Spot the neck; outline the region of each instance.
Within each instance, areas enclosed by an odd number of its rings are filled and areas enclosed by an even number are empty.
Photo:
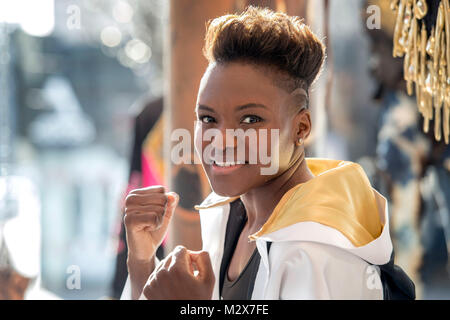
[[[308,167],[304,158],[304,152],[292,166],[280,175],[260,187],[254,188],[241,196],[241,199],[245,207],[248,219],[247,222],[247,229],[250,234],[258,231],[267,220],[285,193],[292,188],[300,183],[303,183],[315,177],[314,176]]]

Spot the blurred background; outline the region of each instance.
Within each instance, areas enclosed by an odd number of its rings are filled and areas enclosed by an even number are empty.
[[[207,20],[227,13],[240,12],[249,4],[263,6],[303,17],[328,45],[328,60],[324,72],[312,90],[313,134],[307,144],[307,156],[333,158],[358,162],[363,166],[375,188],[388,198],[396,261],[416,282],[419,299],[450,299],[450,271],[448,259],[450,240],[450,147],[442,140],[437,142],[433,134],[422,132],[423,121],[417,110],[416,99],[406,94],[402,59],[392,57],[393,13],[385,8],[391,1],[341,0],[216,0],[0,0],[0,299],[119,299],[126,277],[126,246],[122,221],[124,196],[133,188],[158,184],[166,185],[181,195],[180,205],[167,239],[158,251],[160,256],[179,243],[195,250],[201,247],[198,216],[193,209],[211,191],[199,165],[172,165],[167,157],[171,144],[169,137],[171,130],[181,127],[193,131],[194,109],[199,82],[206,65],[201,49]],[[381,24],[378,28],[369,28],[370,4],[380,8]]]

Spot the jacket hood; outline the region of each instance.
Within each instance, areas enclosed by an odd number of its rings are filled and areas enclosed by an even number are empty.
[[[355,162],[316,158],[306,158],[306,163],[315,177],[308,181],[297,185],[284,194],[269,218],[259,231],[250,236],[251,240],[261,239],[267,241],[310,241],[323,243],[339,247],[355,254],[372,264],[384,264],[389,262],[392,250],[392,244],[389,233],[389,225],[386,199],[372,187],[369,180],[361,166]],[[196,209],[203,210],[224,205],[237,199],[239,197],[222,197],[212,192]]]

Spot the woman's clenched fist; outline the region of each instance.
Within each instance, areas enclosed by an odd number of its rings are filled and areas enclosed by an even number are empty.
[[[167,232],[170,220],[178,203],[179,198],[177,194],[173,192],[165,192],[164,186],[153,186],[145,188],[132,190],[125,199],[125,214],[124,219],[128,249],[128,259],[139,262],[149,262],[153,257],[157,249],[162,242]]]
[[[209,254],[205,251],[196,252],[188,250],[182,246],[177,246],[155,269],[148,279],[143,291],[143,295],[146,299],[153,300],[211,300],[215,282],[215,278]]]

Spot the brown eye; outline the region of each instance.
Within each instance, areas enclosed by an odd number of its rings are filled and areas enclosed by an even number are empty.
[[[263,120],[261,117],[254,115],[246,115],[248,116],[244,116],[241,122],[248,124],[260,122]]]
[[[210,123],[215,122],[215,119],[213,117],[209,116],[200,116],[199,119],[201,122],[206,123]]]

